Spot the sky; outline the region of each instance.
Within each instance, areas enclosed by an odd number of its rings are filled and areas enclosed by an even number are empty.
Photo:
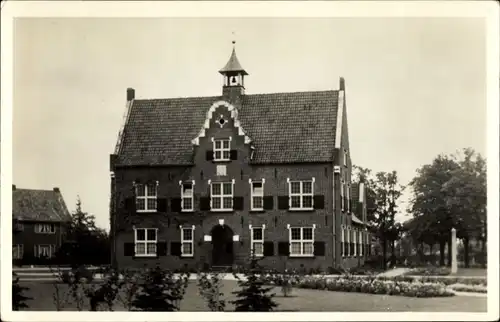
[[[475,18],[130,18],[25,18],[16,20],[14,34],[13,182],[18,188],[47,189],[59,187],[70,210],[74,211],[77,195],[81,198],[83,210],[95,215],[98,226],[108,229],[110,184],[109,157],[114,149],[125,111],[126,87],[136,89],[136,98],[160,98],[221,95],[222,80],[218,71],[229,59],[234,37],[238,59],[249,74],[245,80],[247,94],[338,89],[339,77],[345,77],[347,109],[351,156],[354,164],[369,168],[375,172],[396,170],[403,186],[414,177],[417,169],[438,155],[469,147],[486,156],[486,44],[484,19]],[[403,221],[409,193],[404,193],[398,218]]]

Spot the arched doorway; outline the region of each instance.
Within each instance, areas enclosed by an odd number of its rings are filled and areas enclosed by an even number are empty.
[[[212,251],[212,266],[232,266],[234,256],[233,251],[233,230],[229,226],[225,225],[216,225],[211,229],[212,243],[213,248]]]

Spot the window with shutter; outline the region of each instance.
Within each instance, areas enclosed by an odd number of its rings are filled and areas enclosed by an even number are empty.
[[[251,247],[250,252],[251,250],[251,255],[253,255],[257,257],[261,257],[264,256],[264,226],[256,227],[250,226]]]
[[[292,181],[288,180],[289,190],[289,210],[313,210],[314,208],[313,202],[314,190],[314,185],[315,179],[313,176],[312,180],[304,181]]]
[[[157,212],[157,195],[158,181],[153,183],[142,184],[136,183],[135,185],[136,207],[136,212]]]
[[[134,238],[135,248],[135,257],[151,257],[157,255],[157,234],[158,228],[135,228],[134,231],[135,240]]]
[[[274,197],[272,196],[264,196],[263,201],[264,210],[273,210],[274,206]]]
[[[233,188],[235,181],[234,178],[232,182],[211,182],[211,211],[229,211],[233,210]]]
[[[184,212],[190,212],[194,211],[194,186],[195,184],[194,180],[191,182],[186,182],[184,183],[180,182],[181,188],[181,211]]]
[[[213,142],[213,161],[229,161],[231,156],[230,149],[231,138],[227,139],[214,139]]]
[[[260,211],[264,210],[264,186],[265,180],[263,179],[260,181],[252,181],[250,178],[249,180],[251,191],[251,210],[254,211]]]
[[[311,227],[289,227],[290,254],[291,257],[309,257],[314,255],[314,234],[315,224]]]
[[[194,255],[194,233],[195,227],[194,225],[191,227],[181,227],[181,244],[182,242],[181,251],[181,256],[184,257],[193,257]]]

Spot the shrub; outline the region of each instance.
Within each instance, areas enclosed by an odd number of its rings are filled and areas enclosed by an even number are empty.
[[[211,273],[213,274],[200,273],[198,279],[199,294],[206,300],[208,308],[212,311],[224,311],[226,303],[224,299],[221,298],[225,295],[221,291],[222,286],[221,275],[220,273]]]
[[[241,289],[232,293],[237,296],[237,300],[230,302],[235,305],[235,311],[245,312],[252,311],[266,312],[271,311],[278,305],[273,301],[274,294],[269,294],[272,288],[265,288],[262,279],[257,275],[260,269],[258,265],[258,260],[253,256],[252,256],[249,269],[244,274],[246,279],[241,279],[236,276],[238,285]]]
[[[27,301],[33,299],[23,294],[30,289],[28,288],[20,285],[19,282],[19,277],[14,272],[13,274],[12,289],[12,310],[16,310],[17,311],[21,309],[28,308],[28,304],[26,303]]]
[[[100,304],[105,304],[109,311],[113,311],[114,304],[120,290],[121,284],[118,272],[112,271],[106,272],[102,271],[102,274],[105,274],[105,278],[104,283],[100,284],[99,286],[91,287],[85,290],[85,294],[89,301],[91,311],[97,311]]]
[[[149,269],[141,276],[138,285],[137,293],[132,301],[131,305],[135,308],[142,311],[178,311],[180,302],[184,295],[188,278],[182,277],[176,279],[172,272],[166,271],[157,266],[155,269]]]

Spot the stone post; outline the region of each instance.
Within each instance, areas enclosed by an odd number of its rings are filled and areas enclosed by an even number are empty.
[[[457,248],[456,229],[452,227],[451,234],[451,272],[452,274],[457,273]]]

